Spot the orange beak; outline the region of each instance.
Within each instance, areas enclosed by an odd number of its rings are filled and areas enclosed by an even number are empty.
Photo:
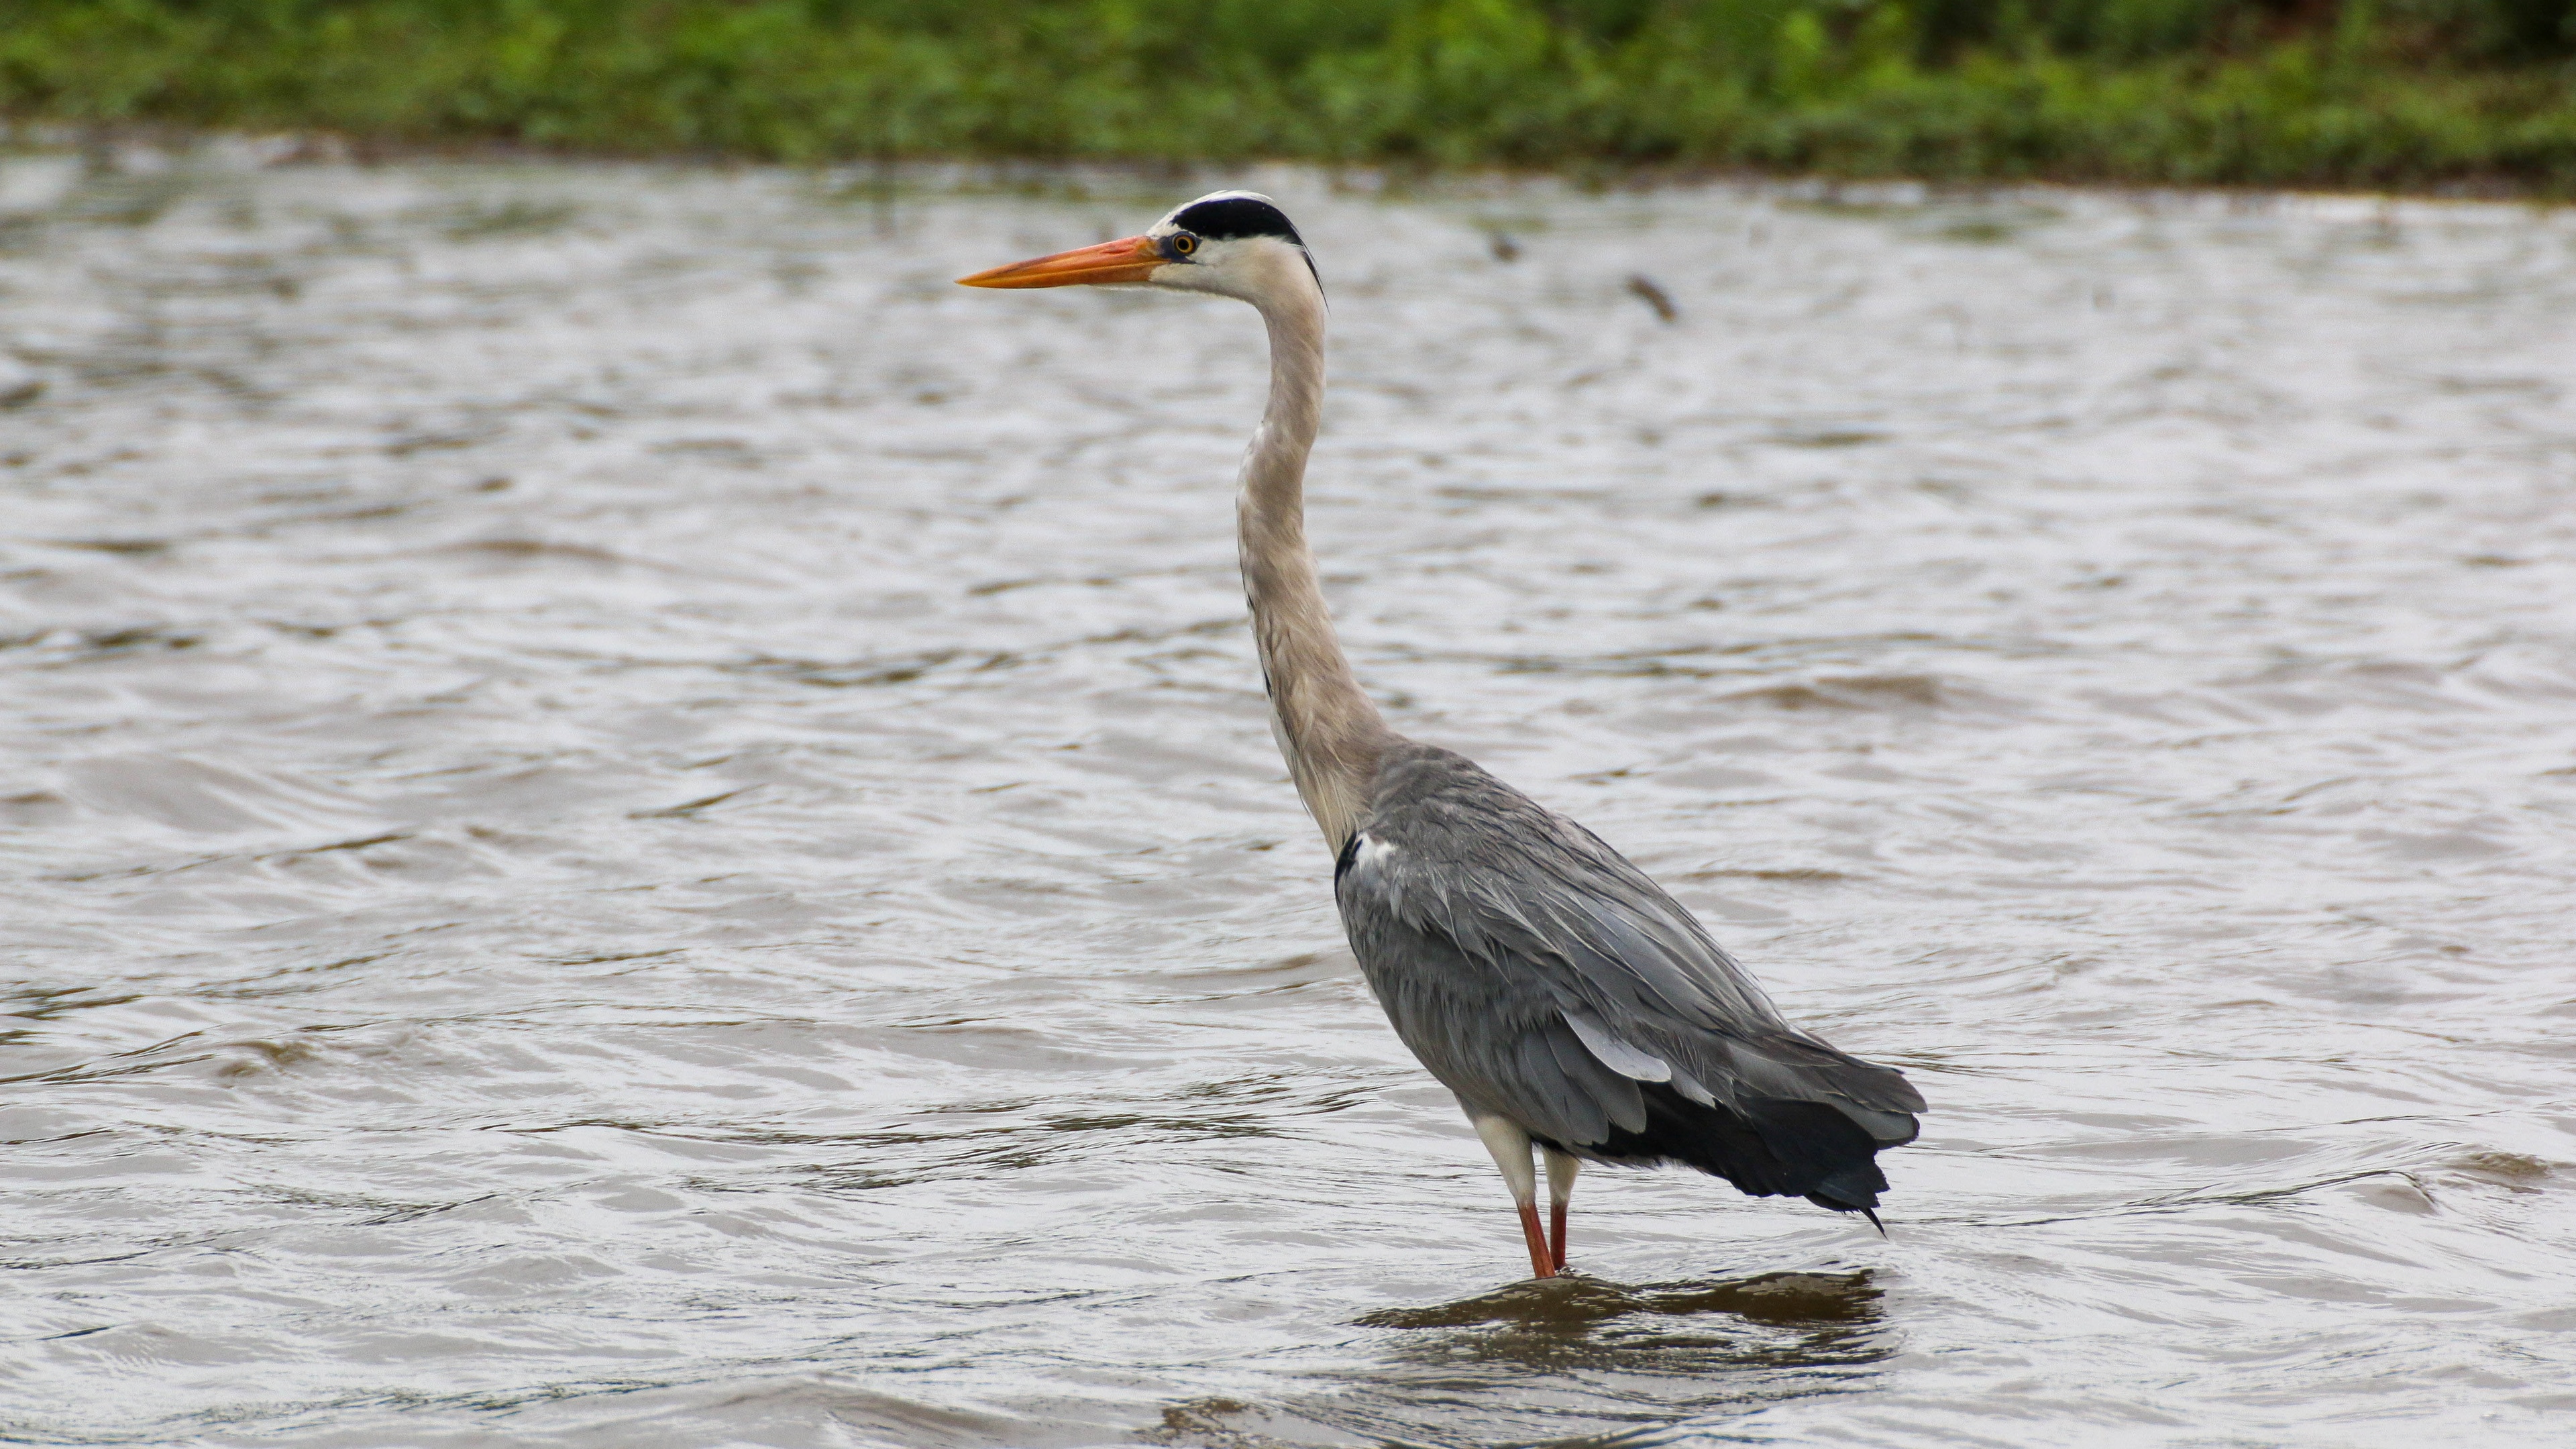
[[[958,280],[961,285],[994,288],[1034,288],[1084,284],[1140,283],[1168,261],[1151,239],[1138,235],[991,269]]]

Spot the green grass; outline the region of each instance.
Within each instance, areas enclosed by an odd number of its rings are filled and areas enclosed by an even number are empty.
[[[22,120],[334,131],[398,142],[489,140],[617,153],[685,152],[787,160],[941,157],[1221,160],[1256,157],[1447,166],[1718,166],[1864,175],[2405,187],[2496,182],[2556,195],[2576,192],[2576,0],[1918,0],[1306,0],[0,0],[0,113]]]

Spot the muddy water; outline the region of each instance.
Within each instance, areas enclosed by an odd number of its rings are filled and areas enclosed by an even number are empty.
[[[2539,1443],[2576,1421],[2576,217],[2489,206],[1716,188],[1588,198],[1537,185],[1392,196],[1265,174],[1319,250],[1339,329],[1312,523],[1361,673],[1405,731],[1463,749],[1620,844],[1705,916],[1799,1019],[1912,1073],[1934,1105],[1920,1145],[1889,1155],[1891,1235],[1689,1176],[1594,1173],[1576,1199],[1576,1279],[1536,1287],[1482,1152],[1382,1024],[1337,936],[1322,853],[1272,751],[1233,574],[1229,482],[1264,366],[1249,312],[1187,298],[958,290],[963,271],[1126,232],[1223,177],[1020,186],[612,167],[271,165],[232,155],[0,164],[0,817],[6,820],[0,1439],[59,1444],[1181,1446],[1725,1442],[1878,1445]]]

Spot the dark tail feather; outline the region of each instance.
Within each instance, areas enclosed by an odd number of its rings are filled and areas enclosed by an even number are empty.
[[[1888,1237],[1887,1231],[1873,1209],[1866,1207],[1859,1209],[1879,1232],[1884,1239]]]
[[[1824,1206],[1844,1211],[1874,1208],[1888,1183],[1873,1159],[1880,1146],[1868,1132],[1846,1115],[1826,1103],[1772,1098],[1745,1098],[1740,1106],[1767,1146],[1786,1169],[1793,1190]]]
[[[1798,1195],[1832,1211],[1864,1213],[1885,1234],[1873,1211],[1888,1183],[1873,1158],[1883,1145],[1850,1117],[1826,1103],[1772,1098],[1747,1098],[1739,1110],[1693,1103],[1665,1084],[1643,1085],[1639,1098],[1647,1116],[1646,1131],[1633,1132],[1612,1124],[1605,1141],[1578,1149],[1585,1156],[1615,1162],[1679,1161],[1727,1180],[1749,1196]]]

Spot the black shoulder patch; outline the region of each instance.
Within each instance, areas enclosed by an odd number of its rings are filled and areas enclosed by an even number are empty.
[[[1303,246],[1301,237],[1284,213],[1268,202],[1248,197],[1225,197],[1190,205],[1174,215],[1173,223],[1209,240],[1228,240],[1251,236],[1268,236]]]

